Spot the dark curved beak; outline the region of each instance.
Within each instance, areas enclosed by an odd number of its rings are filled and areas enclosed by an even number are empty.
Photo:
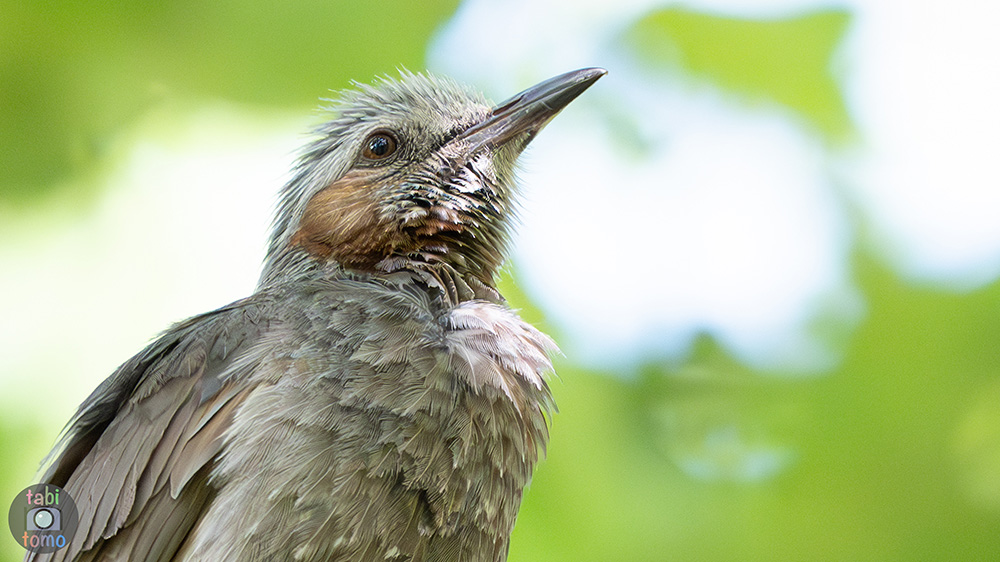
[[[549,79],[529,88],[496,106],[485,120],[469,128],[457,137],[471,144],[469,154],[484,148],[496,148],[516,138],[523,138],[522,148],[553,118],[567,105],[608,72],[603,68],[585,68],[563,74]]]

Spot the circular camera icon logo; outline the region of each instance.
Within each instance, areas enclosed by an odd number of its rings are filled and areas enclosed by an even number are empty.
[[[34,509],[29,511],[27,519],[27,530],[41,531],[54,530],[60,530],[60,519],[61,515],[59,510],[54,508],[47,508],[43,507]]]
[[[15,541],[28,551],[40,553],[50,553],[66,546],[75,533],[78,523],[78,514],[76,506],[69,494],[62,488],[49,484],[36,484],[21,491],[14,499],[9,510],[8,523]]]

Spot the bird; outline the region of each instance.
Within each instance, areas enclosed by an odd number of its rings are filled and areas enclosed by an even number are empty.
[[[563,108],[607,73],[602,68],[585,68],[550,78],[494,106],[476,90],[436,73],[404,71],[341,91],[281,190],[259,282],[251,296],[175,324],[121,366],[83,401],[42,466],[39,481],[61,487],[77,502],[78,522],[66,546],[51,553],[27,553],[26,560],[265,561],[504,561],[525,486],[544,453],[555,405],[548,385],[556,343],[520,318],[497,290],[497,277],[508,253],[518,208],[517,160],[528,144]]]

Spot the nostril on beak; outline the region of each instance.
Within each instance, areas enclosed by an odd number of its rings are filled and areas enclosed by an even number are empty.
[[[496,116],[502,114],[522,100],[523,96],[519,95],[508,100],[502,105],[494,108],[491,113],[492,116]]]

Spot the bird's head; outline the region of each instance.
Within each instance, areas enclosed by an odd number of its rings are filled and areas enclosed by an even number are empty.
[[[464,300],[492,290],[494,275],[505,257],[515,206],[514,170],[516,159],[535,134],[569,103],[606,72],[595,67],[567,73],[541,83],[493,107],[481,94],[443,77],[411,73],[345,92],[334,108],[335,118],[318,129],[319,138],[307,148],[293,179],[283,190],[261,283],[269,284],[307,268],[332,266],[363,273],[391,273],[402,270],[429,272]]]

